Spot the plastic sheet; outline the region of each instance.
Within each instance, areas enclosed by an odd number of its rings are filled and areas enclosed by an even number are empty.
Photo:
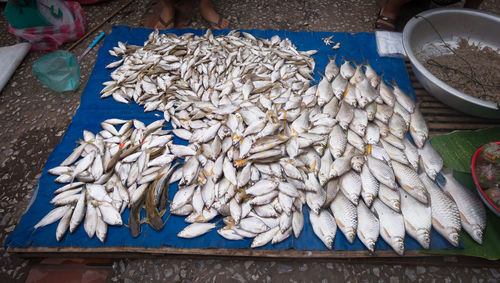
[[[66,234],[60,242],[56,241],[55,232],[58,222],[34,231],[33,226],[46,214],[54,208],[48,201],[54,196],[53,192],[61,185],[54,183],[55,176],[49,175],[47,170],[60,164],[75,148],[75,141],[81,138],[84,129],[96,132],[101,129],[99,123],[108,118],[137,119],[149,123],[163,117],[154,112],[144,113],[142,107],[134,103],[128,105],[115,102],[112,98],[100,99],[99,93],[103,87],[102,83],[109,80],[111,71],[104,68],[107,64],[117,60],[107,52],[120,41],[142,46],[152,29],[133,29],[123,26],[113,28],[113,32],[107,36],[99,52],[93,72],[82,95],[82,101],[66,133],[49,157],[39,181],[39,186],[33,197],[33,202],[10,237],[5,242],[5,247],[83,247],[87,248],[120,246],[154,248],[159,247],[192,248],[249,248],[252,239],[229,241],[217,234],[216,229],[200,237],[193,239],[181,239],[175,235],[189,224],[183,221],[184,217],[170,216],[162,231],[156,231],[147,224],[142,224],[142,232],[138,238],[132,238],[127,227],[109,227],[106,241],[102,243],[95,237],[89,240],[82,225],[72,234]],[[385,80],[394,80],[403,90],[415,98],[403,59],[381,58],[377,52],[374,34],[364,33],[295,32],[268,30],[251,30],[250,33],[257,37],[268,38],[278,34],[281,38],[288,38],[301,50],[315,49],[319,52],[313,56],[316,61],[316,70],[323,72],[329,57],[335,57],[339,64],[343,57],[361,62],[369,62],[378,74],[382,74]],[[322,242],[314,234],[309,220],[308,209],[304,208],[305,223],[303,231],[298,239],[293,236],[276,245],[268,244],[258,249],[327,250]],[[334,250],[360,250],[365,248],[357,238],[353,244],[348,243],[339,229],[334,244]],[[434,231],[431,232],[431,248],[449,249],[453,248],[448,242]],[[340,49],[334,51],[321,40],[333,34],[332,40],[340,43]],[[421,248],[417,242],[407,236],[405,241],[407,250]],[[178,34],[191,32],[199,35],[205,31],[185,29],[168,31]],[[391,249],[380,237],[376,249]],[[177,189],[177,184],[171,184],[168,199],[172,199]],[[124,224],[128,222],[129,209],[122,214]],[[227,29],[222,31],[212,31],[216,35],[229,32]],[[185,141],[175,138],[174,143],[186,144]],[[322,77],[317,71],[314,76],[317,81]],[[167,220],[168,212],[162,218]]]

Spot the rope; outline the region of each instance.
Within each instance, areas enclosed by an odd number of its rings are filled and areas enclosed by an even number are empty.
[[[471,73],[467,73],[463,71],[444,64],[442,64],[433,59],[426,60],[427,64],[441,68],[443,72],[447,78],[447,82],[453,82],[465,86],[469,81],[477,85],[481,86],[483,92],[483,96],[491,97],[495,97],[497,96],[487,94],[485,87],[500,88],[500,85],[489,85],[483,83],[477,79],[472,66],[467,60],[460,55],[456,53],[454,49],[450,47],[448,43],[446,43],[441,35],[432,22],[425,17],[420,15],[416,15],[415,18],[421,18],[427,22],[438,36],[445,47],[452,52],[453,55],[457,57],[464,62],[468,67]],[[454,81],[450,78],[448,71],[452,71],[465,77],[468,81],[462,83]]]

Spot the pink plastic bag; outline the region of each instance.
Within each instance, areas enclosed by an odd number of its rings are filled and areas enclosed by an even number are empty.
[[[9,32],[15,35],[19,41],[28,40],[32,45],[31,50],[56,50],[65,42],[75,40],[81,37],[85,34],[85,19],[82,8],[78,2],[70,1],[65,1],[64,3],[72,13],[75,19],[73,23],[59,26],[61,27],[49,26],[33,27],[22,29],[18,29],[14,28],[9,25]]]

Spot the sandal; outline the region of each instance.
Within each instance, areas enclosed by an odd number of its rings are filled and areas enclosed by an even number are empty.
[[[382,12],[380,11],[374,26],[375,30],[395,31],[396,31],[396,19],[389,18],[380,14]]]
[[[154,29],[157,25],[161,24],[165,28],[159,28],[162,29],[167,29],[174,21],[174,17],[166,21],[162,19],[158,11],[162,10],[161,9],[161,0],[151,0],[146,6],[146,13],[143,15],[142,20],[142,25],[145,27],[152,28]]]
[[[212,29],[223,29],[222,23],[225,18],[220,14],[219,15],[217,23],[206,19],[205,20],[211,25]],[[229,27],[225,27],[226,29]]]
[[[175,17],[173,17],[167,21],[164,21],[161,16],[158,19],[161,25],[162,24],[165,28],[163,29],[169,29],[168,26],[174,23]],[[172,28],[175,26],[170,27]]]

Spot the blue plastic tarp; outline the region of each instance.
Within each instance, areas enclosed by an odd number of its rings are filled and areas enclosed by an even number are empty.
[[[100,122],[110,118],[137,119],[147,124],[163,117],[159,112],[144,113],[143,108],[135,103],[125,104],[115,102],[112,98],[101,99],[99,94],[103,87],[102,83],[110,80],[111,70],[105,69],[106,65],[118,59],[107,53],[120,41],[130,44],[143,45],[151,31],[150,29],[136,28],[132,29],[125,26],[118,26],[108,35],[99,51],[95,66],[81,98],[81,104],[62,140],[50,155],[43,170],[37,189],[33,195],[31,204],[14,231],[5,242],[5,247],[81,247],[85,248],[108,247],[118,247],[122,246],[152,248],[164,247],[187,248],[249,248],[252,240],[230,241],[223,238],[214,230],[200,237],[193,239],[182,239],[175,235],[189,224],[184,222],[184,217],[163,215],[163,221],[167,220],[162,231],[156,231],[147,224],[142,224],[142,233],[136,239],[131,236],[128,228],[124,226],[109,226],[106,242],[102,243],[96,237],[89,239],[82,225],[72,234],[68,232],[60,242],[56,241],[55,233],[58,222],[35,230],[33,226],[54,207],[48,202],[53,198],[55,190],[62,185],[54,183],[55,177],[47,173],[48,169],[58,166],[76,147],[76,141],[82,138],[84,129],[97,133],[101,130]],[[377,54],[374,34],[366,33],[294,32],[270,30],[249,30],[255,37],[268,38],[277,35],[283,38],[289,38],[299,50],[319,50],[314,56],[316,63],[316,70],[323,71],[330,58],[336,57],[337,64],[341,63],[342,57],[359,62],[369,62],[375,71],[386,80],[394,80],[403,90],[415,98],[403,59],[381,58]],[[315,236],[310,223],[308,209],[304,208],[305,226],[299,238],[291,236],[286,240],[276,245],[267,244],[259,249],[327,250],[324,244]],[[348,243],[339,229],[334,244],[334,250],[361,250],[365,248],[358,238],[352,245]],[[431,249],[448,249],[455,248],[433,230],[431,236]],[[340,49],[334,50],[323,43],[322,38],[334,35],[332,40],[340,43]],[[406,235],[405,249],[421,249],[420,244]],[[169,30],[178,35],[189,32],[199,35],[205,32],[203,30]],[[380,237],[376,246],[376,250],[391,249]],[[172,199],[177,189],[176,184],[171,184],[168,199]],[[128,223],[129,209],[122,214],[124,224]],[[175,138],[175,143],[186,144],[183,140]],[[213,30],[214,35],[229,32]],[[315,79],[320,79],[321,75],[317,71],[314,75]]]

